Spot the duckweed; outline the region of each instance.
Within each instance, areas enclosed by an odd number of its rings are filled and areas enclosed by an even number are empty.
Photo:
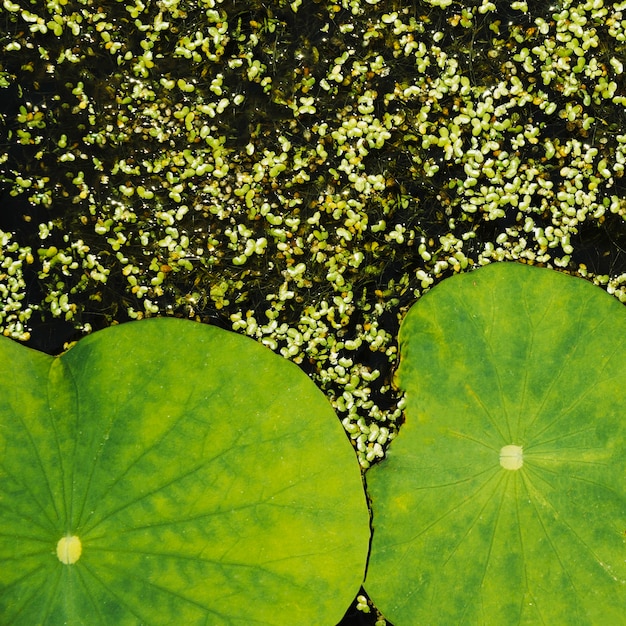
[[[38,307],[27,302],[26,297],[27,283],[24,276],[24,267],[33,264],[34,260],[30,247],[21,247],[13,238],[12,234],[0,230],[0,296],[2,303],[0,310],[0,330],[4,336],[23,341],[30,340],[29,321],[33,313]]]
[[[626,162],[625,96],[626,1],[562,0],[556,3],[436,0],[345,0],[257,2],[162,0],[155,3],[127,0],[97,5],[90,0],[51,0],[38,6],[26,0],[2,1],[0,185],[6,210],[21,213],[22,224],[0,218],[0,330],[9,337],[28,342],[36,317],[65,319],[82,332],[126,320],[167,314],[215,323],[246,334],[300,365],[330,397],[364,469],[381,459],[401,423],[404,400],[392,386],[398,325],[409,305],[446,276],[493,262],[511,260],[550,267],[585,277],[626,303],[624,166]],[[358,596],[357,610],[377,612],[365,596]]]
[[[2,2],[0,87],[9,104],[2,109],[0,170],[4,195],[23,207],[24,225],[2,235],[0,329],[9,336],[27,341],[32,313],[65,319],[84,332],[130,318],[170,315],[218,323],[255,338],[303,367],[331,399],[365,469],[382,457],[402,418],[402,400],[391,385],[399,321],[410,304],[444,277],[495,261],[512,260],[551,267],[586,277],[626,303],[626,273],[622,253],[626,200],[623,177],[626,154],[624,57],[626,42],[625,2],[562,0],[557,3],[424,0],[408,4],[392,0],[282,1],[269,6],[260,2],[164,0],[152,4],[131,0],[96,5],[89,0],[52,0],[37,7],[25,0]],[[21,267],[28,265],[45,292],[41,301],[30,301]]]

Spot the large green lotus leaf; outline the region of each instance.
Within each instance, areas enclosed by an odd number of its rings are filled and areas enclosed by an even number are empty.
[[[301,370],[254,341],[214,327],[173,319],[156,319],[116,326],[90,335],[58,358],[45,355],[0,338],[0,623],[16,625],[106,625],[337,624],[362,583],[369,542],[369,516],[359,469],[352,449],[327,399]]]
[[[396,381],[406,393],[406,420],[385,461],[366,475],[373,510],[373,537],[366,588],[376,604],[395,625],[449,625],[626,624],[626,312],[619,302],[588,282],[545,269],[504,262],[445,280],[416,303],[405,318],[400,331],[400,363]]]

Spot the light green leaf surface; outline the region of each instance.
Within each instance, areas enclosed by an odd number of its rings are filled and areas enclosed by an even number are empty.
[[[626,311],[619,302],[588,282],[545,269],[504,262],[445,280],[415,304],[403,322],[399,337],[401,359],[397,377],[400,388],[406,390],[406,422],[390,449],[387,460],[366,474],[373,512],[373,540],[365,589],[394,626],[446,625],[589,625],[624,624],[626,612]]]
[[[117,326],[89,335],[60,357],[49,357],[0,337],[0,623],[16,625],[166,625],[337,624],[357,592],[363,578],[369,538],[369,516],[356,457],[327,399],[301,370],[254,341],[214,327],[173,319],[154,319]],[[82,551],[76,560],[76,541],[68,537],[78,537]]]

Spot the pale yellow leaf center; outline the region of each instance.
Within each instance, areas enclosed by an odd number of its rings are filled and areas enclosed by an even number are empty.
[[[507,445],[501,448],[499,459],[502,467],[508,470],[517,470],[521,468],[523,464],[523,451],[521,446],[513,445]]]
[[[82,545],[80,539],[76,536],[65,536],[60,539],[57,544],[57,550],[56,550],[58,559],[63,563],[68,565],[76,563],[80,557],[82,552]]]

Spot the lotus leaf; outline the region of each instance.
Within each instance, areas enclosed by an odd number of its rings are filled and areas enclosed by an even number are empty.
[[[57,358],[0,339],[0,622],[13,625],[60,624],[116,625],[205,624],[337,624],[362,583],[369,540],[369,517],[359,468],[353,451],[327,399],[298,367],[250,339],[221,329],[189,321],[163,318],[118,325],[88,336]]]
[[[373,537],[366,589],[379,608],[397,626],[421,624],[446,625],[624,624],[626,609],[626,419],[626,312],[622,304],[599,288],[583,280],[550,270],[503,262],[447,279],[418,301],[407,314],[400,331],[400,363],[396,382],[406,393],[406,422],[390,449],[386,460],[366,474],[373,512]]]

